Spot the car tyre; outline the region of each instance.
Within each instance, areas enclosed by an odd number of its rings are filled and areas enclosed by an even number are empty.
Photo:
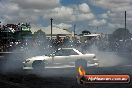
[[[38,61],[34,61],[32,65],[34,71],[43,71],[45,68],[45,62],[40,60],[36,60]]]
[[[76,61],[75,64],[75,68],[78,69],[80,65],[81,66],[85,69],[87,68],[87,61],[83,59],[80,59]]]

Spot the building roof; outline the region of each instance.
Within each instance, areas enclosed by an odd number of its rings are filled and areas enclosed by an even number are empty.
[[[52,30],[52,34],[55,35],[59,34],[66,35],[72,35],[72,33],[66,29],[64,29],[53,27]],[[35,28],[36,30],[40,29],[44,32],[45,32],[46,35],[50,35],[51,34],[51,30],[50,27],[46,28],[45,27],[41,27],[39,28]]]
[[[72,33],[65,29],[53,28],[52,33],[53,35],[62,34],[67,35],[71,35]],[[51,34],[51,29],[47,29],[43,30],[47,35],[50,34]]]

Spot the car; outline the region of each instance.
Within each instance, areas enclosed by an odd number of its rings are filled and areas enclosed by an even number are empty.
[[[60,48],[58,49],[52,53],[48,55],[38,56],[33,57],[26,59],[23,63],[23,69],[27,70],[30,69],[37,69],[52,68],[61,68],[70,67],[74,67],[78,68],[79,66],[83,66],[84,68],[88,66],[99,66],[99,61],[96,57],[95,54],[83,54],[78,50],[74,48]]]

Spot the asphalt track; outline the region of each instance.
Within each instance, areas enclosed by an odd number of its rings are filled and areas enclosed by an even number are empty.
[[[79,85],[76,80],[76,76],[77,70],[76,72],[74,68],[67,68],[63,69],[61,68],[55,69],[56,68],[52,69],[47,69],[44,71],[37,72],[27,71],[20,71],[16,73],[12,72],[13,73],[4,73],[0,75],[0,88],[112,88],[132,88],[132,82],[125,84],[95,84]],[[132,79],[132,66],[114,66],[112,67],[100,67],[98,68],[94,67],[90,67],[86,69],[85,69],[87,74],[128,74]]]

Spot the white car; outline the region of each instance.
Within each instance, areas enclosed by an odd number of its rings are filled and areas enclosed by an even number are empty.
[[[29,58],[24,61],[23,64],[24,64],[23,69],[38,69],[42,68],[40,69],[47,68],[58,68],[73,67],[84,66],[82,67],[93,66],[97,66],[99,65],[98,60],[98,58],[97,60],[95,54],[82,54],[81,52],[74,48],[59,48],[58,50],[49,55],[38,56]]]

